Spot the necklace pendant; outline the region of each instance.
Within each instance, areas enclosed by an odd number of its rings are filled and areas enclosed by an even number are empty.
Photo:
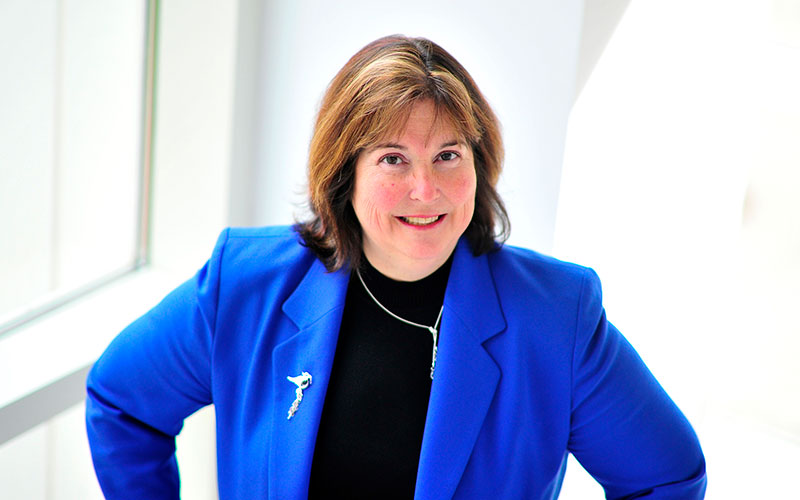
[[[432,362],[431,364],[430,377],[432,381],[434,378],[434,374],[436,362],[438,351],[438,330],[434,327],[427,327],[432,335],[433,344],[432,353]]]
[[[434,378],[434,374],[436,362],[438,352],[438,348],[435,344],[433,347],[432,362],[431,366],[430,375],[431,380],[435,379]]]

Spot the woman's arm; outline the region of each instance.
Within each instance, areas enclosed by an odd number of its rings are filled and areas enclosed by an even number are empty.
[[[602,304],[599,280],[591,270],[585,274],[578,318],[573,366],[572,420],[569,449],[593,477],[603,485],[608,498],[703,499],[706,485],[705,462],[697,437],[688,421],[658,383],[635,351],[614,326],[607,322]]]
[[[227,231],[221,235],[211,259],[195,276],[172,292],[157,306],[126,328],[110,345],[91,370],[87,382],[87,430],[94,464],[99,481],[106,498],[179,499],[179,482],[175,457],[175,437],[181,430],[184,418],[212,401],[211,384],[211,346],[216,320],[220,260],[227,236]]]

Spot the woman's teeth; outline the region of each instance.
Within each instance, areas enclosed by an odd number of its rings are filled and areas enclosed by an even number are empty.
[[[428,217],[400,217],[403,221],[410,224],[419,226],[426,225],[430,224],[439,220],[440,216],[436,216]]]

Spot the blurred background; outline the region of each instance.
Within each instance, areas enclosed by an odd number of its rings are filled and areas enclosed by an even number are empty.
[[[88,368],[116,333],[204,263],[220,230],[229,225],[288,224],[303,216],[305,161],[314,115],[327,83],[352,54],[374,38],[393,33],[428,37],[449,50],[471,73],[502,121],[507,154],[499,189],[513,222],[510,242],[595,268],[602,279],[607,316],[623,332],[696,428],[708,460],[708,499],[800,497],[800,325],[800,92],[800,3],[796,0],[681,0],[658,2],[619,0],[389,2],[290,0],[0,0],[0,255],[0,497],[42,500],[103,498],[94,477],[83,425],[83,383]],[[213,408],[189,418],[178,444],[184,499],[216,499]],[[602,489],[571,459],[561,499],[603,498]]]

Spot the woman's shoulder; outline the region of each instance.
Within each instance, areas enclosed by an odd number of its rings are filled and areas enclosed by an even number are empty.
[[[302,244],[302,239],[292,226],[266,226],[262,227],[233,227],[223,230],[218,239],[213,254],[212,260],[217,259],[224,268],[247,274],[254,272],[259,273],[274,271],[290,271],[299,268],[308,268],[315,258],[312,252]]]
[[[526,248],[509,245],[504,245],[489,256],[495,277],[532,281],[540,283],[549,283],[564,286],[574,285],[579,286],[586,281],[599,281],[595,272],[589,267],[566,261]]]
[[[285,225],[279,225],[275,226],[247,227],[229,227],[222,232],[230,240],[241,240],[245,242],[249,241],[255,243],[269,241],[278,242],[284,240],[289,240],[298,241],[298,235],[293,226]]]
[[[504,244],[500,249],[490,254],[489,259],[493,279],[499,294],[507,301],[521,301],[527,304],[537,302],[553,309],[572,308],[578,303],[601,305],[602,301],[602,288],[597,274],[589,267],[569,262],[525,248]]]

